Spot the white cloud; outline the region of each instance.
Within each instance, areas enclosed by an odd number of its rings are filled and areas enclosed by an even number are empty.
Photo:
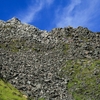
[[[81,2],[81,0],[71,0],[71,4],[66,8],[64,9],[68,11],[67,14],[70,14],[76,6],[80,4]]]
[[[48,7],[52,4],[54,0],[32,0],[31,3],[27,8],[27,10],[22,13],[21,12],[18,16],[22,22],[29,23],[31,23],[34,19],[35,21],[36,15],[37,14],[46,6],[47,7]],[[35,2],[35,3],[34,4],[34,2]],[[20,17],[20,15],[21,15],[21,16]]]
[[[53,0],[44,0],[46,1],[49,6],[51,4],[55,1]]]
[[[60,17],[57,17],[56,24],[57,22],[56,26],[58,27],[62,27],[69,26],[69,25],[74,27],[81,26],[79,25],[84,26],[90,25],[91,27],[91,20],[95,18],[97,16],[97,12],[99,12],[98,5],[99,7],[100,1],[100,0],[91,0],[93,1],[87,0],[89,1],[85,0],[71,0],[71,3],[69,4],[70,5],[64,8],[59,8],[58,12],[59,10],[59,12],[55,15]]]

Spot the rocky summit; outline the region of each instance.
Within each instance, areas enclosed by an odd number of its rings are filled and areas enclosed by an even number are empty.
[[[71,27],[59,28],[55,28],[48,32],[44,30],[41,30],[31,25],[27,24],[23,24],[20,20],[16,18],[13,18],[9,20],[5,22],[6,21],[0,21],[0,78],[4,79],[15,87],[28,97],[29,100],[100,100],[100,32],[95,32],[95,33],[89,30],[80,26],[76,28]]]

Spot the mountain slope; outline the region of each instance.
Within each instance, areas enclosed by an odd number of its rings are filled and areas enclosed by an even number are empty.
[[[26,94],[28,97],[33,98],[36,100],[40,99],[51,100],[99,100],[100,91],[100,77],[99,79],[100,73],[100,39],[100,34],[99,32],[95,33],[85,28],[79,26],[78,28],[69,27],[61,28],[56,28],[52,30],[49,32],[41,30],[33,26],[26,24],[21,23],[17,18],[11,18],[13,19],[6,21],[8,22],[0,21],[0,73],[3,78],[10,83],[19,90]]]

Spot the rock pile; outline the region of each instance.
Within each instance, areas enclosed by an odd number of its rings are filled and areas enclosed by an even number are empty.
[[[8,22],[0,21],[0,73],[2,76],[4,78],[28,96],[33,97],[37,100],[40,98],[44,98],[47,100],[73,100],[73,99],[67,90],[67,84],[69,80],[69,77],[61,78],[59,75],[60,70],[62,66],[66,63],[67,60],[70,60],[78,58],[81,59],[81,58],[94,59],[100,59],[100,33],[94,33],[90,31],[86,28],[81,27],[75,28],[75,29],[71,27],[61,28],[56,28],[52,30],[49,32],[41,30],[33,26],[27,24],[23,24],[16,18],[11,18],[13,19],[6,21]]]

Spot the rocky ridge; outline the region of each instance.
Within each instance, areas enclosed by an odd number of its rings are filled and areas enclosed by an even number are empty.
[[[20,20],[16,18],[11,18],[13,19],[6,21],[8,22],[0,21],[0,69],[1,69],[0,73],[3,78],[4,78],[18,89],[22,91],[25,94],[30,97],[32,97],[36,100],[40,98],[44,98],[47,100],[74,100],[74,99],[71,94],[71,93],[68,92],[68,88],[67,85],[70,80],[71,79],[67,76],[60,77],[61,68],[65,65],[67,61],[71,60],[80,59],[88,59],[92,60],[93,59],[97,60],[100,59],[100,32],[94,33],[86,28],[80,27],[76,28],[70,27],[60,28],[56,28],[52,30],[49,32],[41,30],[33,26],[27,24],[23,24]]]

